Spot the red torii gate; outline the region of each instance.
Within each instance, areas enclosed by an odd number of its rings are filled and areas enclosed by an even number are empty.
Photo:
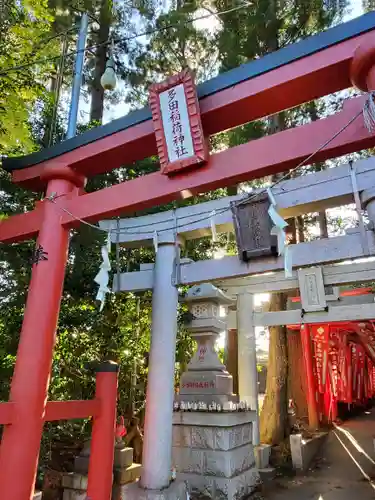
[[[361,119],[356,120],[331,142],[330,138],[360,112],[364,99],[358,98],[348,102],[342,111],[326,119],[267,137],[212,155],[204,167],[170,178],[158,172],[89,194],[84,194],[85,178],[155,154],[156,148],[151,120],[147,110],[141,110],[109,126],[101,127],[42,152],[22,158],[4,161],[4,168],[13,172],[13,181],[26,188],[45,191],[47,199],[51,194],[58,197],[58,206],[46,200],[38,203],[32,212],[14,216],[0,223],[0,241],[11,243],[37,236],[37,247],[49,258],[33,267],[15,368],[11,386],[10,402],[0,404],[0,424],[5,424],[0,451],[0,497],[24,500],[32,498],[43,423],[53,413],[54,418],[77,418],[92,415],[97,419],[94,429],[88,494],[92,500],[106,500],[110,498],[115,412],[106,412],[102,389],[98,389],[97,414],[91,402],[60,403],[61,411],[56,404],[46,402],[68,247],[69,229],[77,223],[77,218],[92,222],[128,211],[139,210],[183,197],[286,170],[313,153],[327,143],[314,157],[314,162],[375,146],[375,138],[368,133]],[[375,44],[372,40],[374,35],[375,13],[371,13],[234,70],[200,86],[199,93],[204,132],[207,136],[292,107],[350,86],[352,82],[363,91],[375,91]],[[112,409],[114,409],[113,376],[108,383],[111,387]],[[94,466],[101,462],[100,469]]]

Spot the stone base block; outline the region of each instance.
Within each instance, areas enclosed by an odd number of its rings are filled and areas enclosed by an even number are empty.
[[[203,426],[206,427],[229,427],[252,423],[256,420],[256,412],[252,410],[247,411],[233,412],[197,412],[193,411],[189,412],[175,412],[173,416],[173,425]]]
[[[225,451],[219,450],[202,449],[179,447],[173,447],[172,452],[172,462],[178,473],[191,473],[200,474],[206,476],[215,476],[229,478],[236,476],[255,466],[255,461],[253,449],[250,443]]]
[[[268,468],[260,469],[259,468],[259,473],[262,483],[266,483],[275,479],[276,475],[276,469],[271,467],[266,467]]]
[[[175,481],[171,483],[169,487],[162,490],[146,490],[140,487],[139,482],[132,483],[121,487],[120,496],[115,500],[186,500],[187,496],[187,490],[185,482]]]
[[[323,432],[322,433],[316,434],[313,438],[305,440],[303,439],[301,434],[295,434],[290,436],[290,443],[293,468],[300,471],[306,471],[315,457],[326,438],[328,434]]]
[[[88,456],[77,456],[74,461],[74,471],[80,474],[86,475],[88,474],[89,464],[90,457]]]
[[[270,445],[260,444],[262,445],[255,446],[254,449],[255,459],[258,469],[265,469],[269,467],[272,446]]]
[[[82,492],[77,490],[65,489],[63,495],[63,500],[87,500],[87,494],[86,492]]]
[[[114,480],[116,484],[124,485],[125,484],[136,481],[141,475],[142,469],[142,465],[140,464],[133,463],[128,467],[114,470]]]
[[[133,448],[127,447],[123,447],[125,448],[115,448],[114,457],[114,467],[117,468],[123,468],[130,467],[133,463]]]
[[[260,481],[258,471],[255,465],[255,458],[252,443],[252,424],[256,417],[255,411],[216,413],[188,412],[175,413],[173,420],[173,434],[172,463],[177,472],[177,479],[186,481],[192,494],[204,495],[216,500],[242,500],[254,491]]]
[[[85,491],[87,490],[88,482],[88,476],[77,473],[71,472],[73,473],[64,473],[62,479],[62,487],[65,488],[76,490]]]
[[[216,450],[228,450],[248,444],[252,442],[252,423],[256,416],[255,412],[249,411],[248,412],[218,413],[184,412],[176,412],[173,416],[173,446],[199,449]]]
[[[256,489],[260,482],[258,470],[254,467],[245,471],[238,475],[231,478],[217,477],[205,475],[199,475],[191,473],[182,473],[177,475],[178,480],[185,481],[188,487],[189,492],[193,495],[203,495],[214,500],[242,500],[252,493]]]

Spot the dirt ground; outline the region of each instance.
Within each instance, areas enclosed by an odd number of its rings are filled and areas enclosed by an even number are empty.
[[[268,488],[259,495],[258,499],[274,500],[375,500],[375,452],[374,448],[375,428],[375,408],[364,414],[337,427],[331,432],[321,450],[310,471],[304,475],[299,475],[292,477],[276,478]]]

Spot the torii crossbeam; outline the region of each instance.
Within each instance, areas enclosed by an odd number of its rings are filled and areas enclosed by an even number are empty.
[[[47,393],[68,249],[69,229],[80,219],[93,222],[103,218],[160,204],[183,197],[286,170],[309,156],[327,143],[314,158],[314,162],[375,146],[375,138],[366,129],[359,115],[364,101],[360,98],[348,102],[342,111],[323,120],[257,140],[210,156],[207,166],[170,178],[158,172],[90,194],[82,194],[86,177],[102,173],[154,154],[156,147],[149,109],[141,110],[105,126],[95,129],[47,150],[22,158],[4,160],[3,167],[12,172],[13,180],[26,188],[45,191],[47,197],[32,212],[12,217],[0,223],[0,242],[14,242],[37,236],[37,246],[10,395],[11,410],[0,411],[0,423],[5,424],[0,452],[0,497],[21,500],[32,498],[42,431],[45,416]],[[375,91],[375,16],[374,12],[233,70],[201,85],[198,89],[204,132],[207,136],[292,107],[350,86],[352,82],[363,91]],[[109,474],[105,489],[90,494],[92,500],[108,500]],[[155,409],[171,421],[172,407]],[[357,118],[330,143],[330,138],[358,114]],[[106,447],[108,462],[102,466],[111,468],[111,449]],[[47,200],[51,195],[59,197],[57,206]],[[164,390],[173,392],[173,372],[169,386]],[[6,415],[6,421],[2,421],[1,414]]]

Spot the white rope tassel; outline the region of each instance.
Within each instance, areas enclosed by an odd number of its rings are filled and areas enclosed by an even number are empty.
[[[284,259],[284,266],[285,278],[291,278],[293,277],[292,268],[292,250],[290,246],[286,244],[285,248]]]
[[[375,101],[374,103],[375,92],[369,92],[367,98],[365,104],[364,103],[363,114],[364,122],[367,129],[371,134],[375,133]]]
[[[212,241],[214,244],[217,240],[217,233],[216,229],[215,220],[216,211],[215,210],[211,212],[210,217],[210,221],[212,237]]]
[[[285,244],[286,238],[286,234],[285,229],[288,225],[287,223],[276,210],[276,201],[274,196],[270,188],[268,188],[267,193],[271,204],[269,208],[268,213],[274,225],[270,233],[277,236],[278,244],[278,256],[284,256],[284,262],[285,276],[288,277],[291,275],[292,269],[291,259],[291,255],[288,249]]]
[[[158,249],[158,235],[157,231],[154,231],[153,238],[153,242],[155,254],[157,253]]]
[[[109,256],[111,248],[111,234],[109,231],[107,238],[106,244],[101,248],[102,260],[99,271],[93,280],[99,285],[99,288],[95,299],[101,302],[100,311],[102,311],[104,307],[105,299],[107,293],[111,293],[108,287],[109,277],[109,271],[111,270],[111,266]]]

